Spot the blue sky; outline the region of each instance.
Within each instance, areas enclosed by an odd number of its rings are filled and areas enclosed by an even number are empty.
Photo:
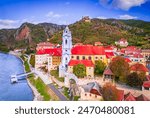
[[[0,0],[0,29],[5,28],[14,28],[18,27],[24,22],[28,22],[36,24],[38,23],[45,22],[60,24],[68,24],[73,23],[81,19],[82,16],[89,16],[92,18],[99,18],[104,19],[108,18],[127,19],[138,19],[148,21],[150,21],[150,0]]]

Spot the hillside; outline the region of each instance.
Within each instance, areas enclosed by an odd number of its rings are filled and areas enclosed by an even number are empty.
[[[134,45],[139,46],[143,48],[150,48],[149,40],[148,40],[150,36],[150,22],[141,21],[135,20],[124,20],[108,19],[104,20],[100,19],[92,19],[90,23],[82,21],[79,21],[73,24],[69,25],[70,29],[72,32],[73,39],[73,43],[81,42],[85,44],[89,44],[88,43],[92,44],[97,41],[100,41],[105,44],[115,44],[113,43],[121,38],[125,38],[128,40],[130,45]],[[57,34],[56,32],[50,40],[51,42],[60,43],[62,34],[62,32],[58,32]],[[143,22],[143,26],[142,24]]]
[[[36,24],[27,23],[23,23],[19,28],[15,29],[4,29],[0,30],[0,50],[2,51],[6,51],[10,49],[19,48],[27,48],[35,50],[36,44],[43,41],[47,41],[48,38],[52,37],[52,35],[56,32],[61,31],[66,27],[62,25],[58,25],[50,23],[42,23],[35,25]]]
[[[94,42],[99,41],[100,41],[106,45],[111,44],[115,44],[113,43],[121,38],[126,38],[128,41],[130,45],[135,45],[144,48],[150,48],[150,22],[147,22],[139,20],[124,20],[108,19],[104,20],[94,18],[96,19],[92,19],[90,23],[86,22],[82,20],[76,22],[76,23],[69,25],[69,27],[72,32],[73,39],[73,43],[76,43],[81,42],[85,44],[94,44]],[[23,23],[19,28],[15,29],[4,29],[0,30],[0,50],[2,51],[6,51],[10,49],[18,48],[22,48],[35,49],[37,43],[44,41],[47,41],[48,38],[51,43],[57,43],[61,44],[62,40],[62,32],[65,27],[64,25],[60,25],[49,23],[42,23],[35,25],[36,24],[27,23]]]

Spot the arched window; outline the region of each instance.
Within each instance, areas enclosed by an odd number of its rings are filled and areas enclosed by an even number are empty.
[[[67,64],[67,57],[65,59]]]
[[[79,60],[79,56],[77,56],[77,60]]]
[[[89,56],[89,60],[91,60],[91,56]]]
[[[65,44],[67,45],[67,40],[65,40]]]
[[[85,56],[81,57],[84,59],[82,60],[85,60]]]

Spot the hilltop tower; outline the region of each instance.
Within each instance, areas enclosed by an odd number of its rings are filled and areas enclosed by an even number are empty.
[[[62,44],[62,56],[61,63],[59,67],[59,77],[64,77],[64,73],[67,71],[69,60],[70,62],[71,56],[72,43],[72,39],[71,32],[68,27],[67,25],[65,29],[64,28],[62,39],[63,39]]]

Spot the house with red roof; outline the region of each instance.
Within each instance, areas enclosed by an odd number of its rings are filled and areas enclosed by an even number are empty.
[[[112,82],[114,77],[114,75],[110,68],[108,66],[104,71],[103,75],[103,79],[104,81],[107,80]]]
[[[95,45],[96,46],[100,46],[104,45],[100,42],[95,42],[94,46]]]
[[[38,50],[51,49],[55,48],[57,46],[49,42],[42,42],[38,44],[37,45],[36,49],[38,52]]]
[[[87,100],[86,101],[88,100],[93,101],[97,100],[95,101],[103,100],[102,94],[101,91],[101,86],[96,82],[92,82],[88,83],[84,85],[83,85],[79,88],[80,90],[80,100],[85,100],[83,101]]]
[[[129,94],[128,92],[125,96],[124,94],[124,101],[136,101],[136,99],[132,94],[130,91]]]
[[[96,60],[101,60],[105,63],[107,64],[107,60],[105,50],[103,46],[99,46],[87,45],[78,45],[73,47],[72,46],[71,54],[72,52],[72,57],[71,55],[72,60],[91,60],[94,64]]]
[[[142,89],[143,90],[150,90],[150,80],[148,81],[143,82]]]
[[[150,101],[150,99],[149,99],[144,95],[143,94],[139,95],[137,98],[136,96],[136,101]]]
[[[122,90],[118,89],[117,94],[117,101],[123,101],[124,99],[124,90]]]
[[[143,72],[147,75],[149,75],[149,72],[148,67],[147,69],[144,65],[140,63],[137,63],[130,66],[130,72],[135,72],[140,73],[138,72]]]
[[[70,61],[68,65],[68,72],[73,73],[73,66],[80,64],[81,64],[85,65],[86,69],[86,76],[90,78],[93,78],[94,76],[94,65],[92,61],[93,60],[70,60]]]
[[[35,68],[37,69],[41,67],[46,67],[49,71],[53,69],[57,69],[57,68],[59,65],[61,61],[61,59],[62,49],[60,48],[47,48],[45,49],[41,49],[37,50],[35,57]]]
[[[120,40],[115,42],[115,44],[120,46],[123,47],[127,47],[128,45],[128,43],[126,39],[122,38]]]

